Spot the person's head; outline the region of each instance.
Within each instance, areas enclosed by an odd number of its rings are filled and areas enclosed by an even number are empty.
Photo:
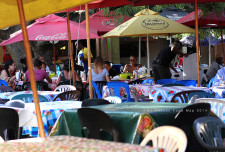
[[[39,60],[39,58],[36,58],[34,61],[34,67],[38,69],[41,69],[42,67],[42,61]]]
[[[63,70],[67,71],[67,72],[71,70],[72,67],[71,66],[69,59],[67,59],[64,61],[64,65]]]
[[[26,65],[27,64],[26,59],[27,58],[22,58],[21,60],[20,58],[20,63]]]
[[[4,68],[6,71],[15,71],[16,70],[16,66],[13,60],[6,60]]]
[[[104,61],[104,68],[108,71],[110,71],[111,66],[109,61]]]
[[[216,57],[216,62],[221,65],[225,63],[224,62],[223,57]]]
[[[129,60],[131,65],[136,65],[137,59],[134,55],[131,55]]]
[[[102,58],[103,57],[98,56],[100,57],[96,57],[94,61],[94,67],[96,68],[103,69],[104,62]]]
[[[45,58],[42,56],[41,55],[38,59],[42,62],[45,62]]]
[[[180,41],[176,41],[172,43],[171,46],[171,51],[177,54],[181,53],[182,47],[182,43]]]
[[[77,50],[82,50],[85,45],[84,46],[84,41],[82,40],[78,40],[80,41],[76,41],[75,44]]]
[[[41,70],[46,71],[46,63],[44,62],[42,62],[42,65]]]

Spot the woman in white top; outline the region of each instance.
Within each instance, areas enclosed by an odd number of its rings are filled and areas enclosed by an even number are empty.
[[[102,58],[100,57],[96,57],[96,59],[94,61],[94,66],[92,70],[92,80],[95,81],[105,81],[109,82],[110,80],[109,74],[107,70],[105,69],[104,68],[104,62]],[[89,78],[88,80],[87,78],[87,84],[88,82]]]

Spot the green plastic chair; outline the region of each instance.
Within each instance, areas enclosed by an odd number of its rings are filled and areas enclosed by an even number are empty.
[[[18,94],[20,95],[16,95],[10,100],[21,100],[25,102],[26,103],[33,103],[33,95],[31,94]],[[39,99],[39,102],[48,102],[49,101],[46,97],[42,95],[38,95]]]
[[[216,117],[202,117],[200,118],[199,118],[194,121],[193,128],[195,136],[200,144],[209,151],[225,151],[225,147],[223,147],[222,130],[223,129],[225,129],[225,125],[222,121],[222,120]]]

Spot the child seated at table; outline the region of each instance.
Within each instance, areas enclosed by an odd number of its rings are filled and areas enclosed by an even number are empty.
[[[43,81],[45,79],[50,83],[52,83],[52,81],[50,77],[49,76],[46,71],[42,70],[41,71],[42,65],[42,63],[37,57],[34,62],[34,72],[36,81]],[[24,83],[28,81],[30,81],[30,75],[28,69],[25,74]]]

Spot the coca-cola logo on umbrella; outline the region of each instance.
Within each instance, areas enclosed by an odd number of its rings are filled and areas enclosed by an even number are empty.
[[[34,39],[37,40],[44,40],[48,41],[59,40],[65,40],[67,37],[67,33],[59,33],[51,36],[47,36],[42,34],[43,35],[39,35]]]
[[[144,19],[141,23],[141,25],[145,28],[151,29],[154,30],[161,30],[167,28],[169,26],[168,22],[165,21],[161,19],[157,19],[157,18],[152,19],[146,18],[148,19]]]

